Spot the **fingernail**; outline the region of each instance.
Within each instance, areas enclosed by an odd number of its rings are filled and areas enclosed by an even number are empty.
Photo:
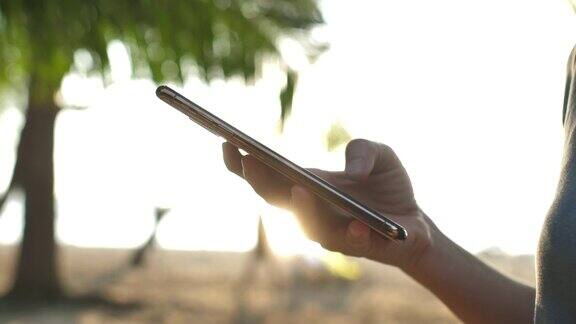
[[[296,185],[293,185],[291,189],[291,204],[292,202],[293,204],[295,197],[297,201],[302,194],[302,188],[300,188]]]
[[[294,203],[295,187],[296,186],[292,186],[290,191],[289,204],[290,207],[292,208],[296,207],[294,205]]]
[[[246,156],[242,156],[240,160],[241,161],[243,177],[247,180],[248,180],[248,177],[246,173],[246,167],[245,160]]]
[[[358,175],[362,173],[364,166],[364,159],[359,157],[359,158],[352,159],[350,162],[346,163],[346,165],[345,169],[346,173],[353,175]]]

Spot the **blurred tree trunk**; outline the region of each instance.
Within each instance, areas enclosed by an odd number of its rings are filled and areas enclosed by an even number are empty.
[[[8,296],[21,299],[48,299],[58,297],[61,293],[59,278],[57,273],[55,232],[54,183],[53,153],[54,141],[54,129],[56,117],[59,110],[53,99],[53,88],[32,78],[29,87],[29,96],[25,124],[22,130],[18,148],[16,165],[14,177],[18,178],[25,197],[25,222],[14,284]]]
[[[263,226],[262,216],[259,216],[258,228],[258,232],[257,243],[253,250],[254,256],[256,262],[263,261],[273,256],[271,247],[270,246],[267,237],[264,225]]]

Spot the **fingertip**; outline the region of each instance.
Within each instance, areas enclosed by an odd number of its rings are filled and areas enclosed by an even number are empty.
[[[373,142],[370,141],[365,139],[358,138],[350,141],[346,146],[345,153],[347,157],[353,157],[364,156],[368,154],[372,151],[373,147]]]
[[[224,151],[233,152],[238,152],[238,148],[231,143],[226,141],[222,143],[222,147]]]
[[[254,180],[259,181],[265,180],[266,175],[264,173],[266,166],[264,165],[257,159],[253,156],[249,154],[247,155],[241,156],[241,163],[243,171],[244,177],[250,177]]]
[[[345,153],[346,157],[345,173],[352,179],[359,180],[366,178],[371,173],[374,163],[374,144],[368,140],[362,139],[355,139],[348,143]]]
[[[225,159],[228,157],[230,150],[229,152],[229,147],[227,142],[223,142],[221,146],[222,148],[223,155]]]
[[[231,144],[227,142],[223,142],[225,143],[222,143],[222,149],[223,155],[225,159],[232,159],[236,157],[240,157],[241,155],[237,148]]]
[[[366,237],[370,235],[370,229],[368,226],[361,222],[356,220],[352,220],[348,226],[348,234],[353,237],[357,238]]]
[[[360,254],[365,254],[370,247],[371,243],[370,239],[371,233],[370,229],[367,225],[355,220],[350,223],[346,231],[346,235],[345,240],[348,245],[355,250]]]
[[[223,159],[224,163],[228,170],[232,172],[241,177],[243,177],[243,167],[241,161],[242,155],[237,147],[225,141],[222,145],[223,155]]]

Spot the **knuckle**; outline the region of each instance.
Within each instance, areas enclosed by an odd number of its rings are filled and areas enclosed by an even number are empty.
[[[377,143],[377,146],[378,150],[389,156],[396,156],[396,154],[393,148],[386,144],[382,143]]]
[[[382,143],[378,143],[376,149],[380,157],[379,158],[384,162],[393,166],[398,166],[396,165],[401,164],[399,158],[393,148],[387,145]]]

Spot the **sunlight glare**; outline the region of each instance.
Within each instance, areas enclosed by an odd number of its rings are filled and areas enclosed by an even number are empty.
[[[295,216],[289,211],[271,206],[266,207],[263,216],[263,221],[271,248],[279,255],[284,256],[291,256],[296,254],[313,257],[319,257],[325,253],[318,243],[309,240],[304,234]]]

